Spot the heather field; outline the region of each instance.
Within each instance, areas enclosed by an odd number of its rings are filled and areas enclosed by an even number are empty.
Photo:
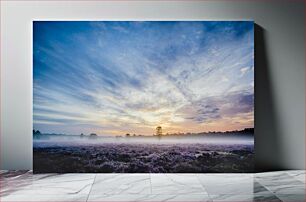
[[[34,143],[34,173],[56,173],[60,172],[65,173],[74,172],[78,173],[87,172],[94,173],[98,172],[105,173],[110,173],[114,172],[119,173],[187,173],[232,172],[253,172],[254,151],[253,144],[245,144],[241,142],[237,144],[232,142],[223,144],[217,142],[203,143],[188,143],[184,144],[165,141],[158,143],[153,141],[140,143],[136,141],[129,142],[123,141],[119,141],[119,143],[109,142],[91,143],[86,140],[86,144],[79,142],[76,143],[42,141]]]

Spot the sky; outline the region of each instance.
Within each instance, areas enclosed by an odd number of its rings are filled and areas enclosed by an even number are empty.
[[[84,134],[95,133],[99,135],[123,135],[127,133],[146,135],[154,135],[156,126],[161,126],[164,133],[178,133],[238,130],[254,126],[254,27],[252,21],[73,21],[34,21],[33,29],[33,129],[46,133]]]

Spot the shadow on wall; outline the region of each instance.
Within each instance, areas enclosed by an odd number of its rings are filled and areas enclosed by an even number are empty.
[[[255,24],[255,159],[256,171],[261,172],[265,171],[282,170],[281,164],[282,158],[282,152],[280,142],[280,136],[279,123],[275,103],[275,99],[273,89],[273,85],[271,73],[269,67],[269,60],[267,56],[266,45],[265,41],[266,39],[266,30],[259,25]]]

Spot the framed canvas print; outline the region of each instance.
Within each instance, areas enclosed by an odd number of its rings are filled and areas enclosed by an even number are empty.
[[[197,173],[220,172],[253,172],[254,163],[254,21],[33,21],[33,165],[35,173],[80,173],[84,172],[97,173]]]

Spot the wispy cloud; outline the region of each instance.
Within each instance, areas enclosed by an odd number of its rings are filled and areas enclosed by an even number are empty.
[[[253,22],[248,22],[34,22],[34,128],[47,132],[56,132],[74,134],[95,132],[102,135],[120,135],[128,132],[140,134],[153,134],[155,126],[160,125],[168,132],[195,132],[211,130],[224,130],[239,129],[253,126],[254,47],[253,38]]]

